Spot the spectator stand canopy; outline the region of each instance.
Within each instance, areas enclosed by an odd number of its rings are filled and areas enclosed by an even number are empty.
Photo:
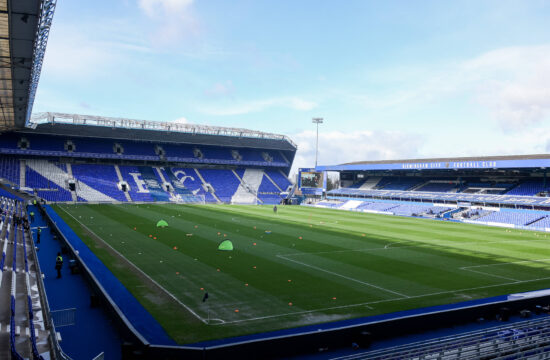
[[[364,161],[358,162],[346,163],[338,165],[325,165],[316,167],[315,171],[378,171],[415,170],[421,171],[426,170],[487,170],[510,169],[522,168],[543,169],[550,167],[550,154],[535,154],[533,155],[488,156],[475,157],[439,158],[417,159],[393,160]]]
[[[20,0],[14,1],[0,0],[0,131],[25,127],[30,119],[35,95],[40,75],[47,42],[55,8],[56,0]]]
[[[271,133],[249,129],[193,124],[182,124],[178,123],[121,118],[87,115],[46,112],[33,114],[29,127],[38,131],[26,131],[42,134],[73,136],[83,136],[92,137],[125,138],[133,140],[140,140],[172,142],[184,141],[190,143],[205,145],[237,145],[254,148],[259,147],[296,152],[297,146],[287,135]]]

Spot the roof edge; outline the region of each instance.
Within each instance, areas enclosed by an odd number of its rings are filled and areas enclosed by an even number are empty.
[[[364,161],[344,163],[339,165],[357,165],[380,164],[416,163],[446,162],[459,162],[474,161],[507,160],[519,160],[542,159],[550,159],[550,154],[531,154],[529,155],[500,155],[490,156],[464,157],[442,158],[425,158],[413,159],[391,160],[382,160]]]
[[[104,127],[134,130],[164,131],[168,132],[198,135],[210,135],[225,136],[239,138],[247,138],[264,139],[286,141],[297,150],[297,145],[286,135],[265,132],[241,128],[225,127],[194,124],[167,122],[162,122],[111,117],[48,112],[33,114],[31,121],[30,127],[34,129],[39,125],[46,124],[59,124],[89,127]]]

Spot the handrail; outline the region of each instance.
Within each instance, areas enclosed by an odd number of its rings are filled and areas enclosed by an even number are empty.
[[[16,274],[17,266],[16,268],[17,244],[17,230],[14,225],[15,230],[14,235],[13,252],[12,273],[11,290],[10,309],[11,313],[10,320],[10,349],[12,358],[19,360],[25,360],[18,352],[16,348],[15,337],[15,303],[16,281]]]
[[[524,321],[522,322],[489,328],[459,335],[452,335],[440,338],[427,340],[414,343],[401,345],[390,349],[385,349],[367,352],[360,354],[362,356],[368,356],[369,358],[382,357],[385,359],[399,358],[406,354],[412,357],[413,356],[429,355],[438,352],[449,351],[454,350],[461,346],[482,346],[483,344],[504,337],[500,333],[507,330],[523,330],[522,334],[523,338],[539,334],[546,335],[550,340],[550,322],[548,316],[544,318]],[[540,329],[541,325],[546,325],[546,328]],[[351,356],[344,359],[354,359]],[[468,351],[473,351],[476,349],[470,349]],[[505,346],[505,342],[500,345]],[[538,328],[532,329],[534,327]]]
[[[73,360],[63,352],[56,336],[57,332],[55,328],[55,325],[52,320],[50,312],[50,308],[47,296],[45,290],[45,286],[43,282],[42,273],[35,246],[32,246],[31,249],[32,256],[35,264],[37,277],[36,275],[38,289],[42,303],[42,307],[43,311],[45,328],[49,331],[49,340],[51,348],[55,354],[54,358],[62,360]],[[32,241],[32,234],[31,239]]]

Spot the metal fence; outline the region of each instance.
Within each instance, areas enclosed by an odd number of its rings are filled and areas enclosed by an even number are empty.
[[[76,308],[67,308],[69,309],[56,310],[50,312],[52,320],[57,328],[67,326],[75,325],[76,321]]]
[[[550,319],[546,317],[540,319],[524,321],[473,332],[408,344],[396,347],[335,358],[340,360],[363,359],[469,359],[494,358],[505,358],[520,354],[530,356],[531,354],[544,356],[540,352],[540,348],[548,348],[550,344]]]

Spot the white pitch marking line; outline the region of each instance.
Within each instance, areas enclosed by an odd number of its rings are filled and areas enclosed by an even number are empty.
[[[315,269],[319,271],[325,272],[335,276],[341,277],[351,281],[355,282],[387,292],[397,295],[404,298],[409,298],[409,296],[400,293],[392,290],[386,289],[382,287],[369,283],[356,279],[350,277],[334,272],[305,263],[295,260],[289,259],[282,255],[276,255],[276,256],[285,260],[289,261],[308,267]]]
[[[264,316],[232,321],[228,321],[224,324],[240,323],[243,322],[260,320],[272,318],[296,315],[339,309],[364,306],[371,308],[370,305],[379,304],[394,301],[398,301],[408,299],[412,299],[445,294],[455,293],[472,290],[479,290],[488,288],[532,282],[550,279],[550,277],[546,277],[544,278],[540,278],[527,280],[517,281],[506,283],[484,286],[437,292],[407,297],[408,298],[396,298],[376,301],[353,304],[331,307],[316,309],[312,310],[280,314]]]
[[[296,315],[301,315],[305,314],[318,312],[322,311],[331,310],[342,309],[351,307],[364,306],[370,309],[374,309],[367,304],[369,303],[361,303],[359,304],[354,304],[322,308],[312,310],[308,310],[293,312],[279,314],[269,315],[264,316],[238,320],[229,321],[224,324],[229,324],[245,322],[259,320],[263,320],[267,319],[287,316]],[[400,300],[404,298],[395,298],[387,300],[388,301],[396,300]],[[220,325],[218,324],[212,324],[215,325]]]
[[[354,249],[344,250],[325,251],[319,252],[301,252],[286,254],[283,255],[286,256],[295,256],[312,255],[327,254],[347,252],[365,252],[382,250],[386,250],[390,248],[388,245],[397,244],[395,243],[391,243],[383,247],[373,248]],[[407,246],[400,246],[393,249],[400,249],[413,247],[430,246],[428,245],[411,245]]]
[[[61,209],[95,236],[103,241],[103,243],[113,250],[117,254],[129,264],[132,266],[162,290],[169,296],[182,306],[198,319],[207,325],[208,322],[189,307],[182,302],[176,297],[158,283],[132,262],[125,257],[119,252],[106,242],[100,237],[92,231],[85,225],[77,219],[71,214],[62,207],[60,207]],[[224,321],[219,319],[210,319],[213,320],[217,320]]]
[[[540,242],[542,241],[550,243],[547,239],[517,239],[515,240],[509,240],[485,242],[474,242],[468,241],[462,242],[458,242],[447,240],[435,240],[430,243],[420,243],[415,245],[411,245],[392,247],[394,245],[404,243],[409,243],[414,241],[400,242],[395,242],[387,244],[383,247],[371,248],[356,249],[342,250],[326,251],[316,252],[301,252],[285,254],[284,256],[298,256],[309,255],[326,254],[348,252],[366,252],[382,250],[393,249],[403,249],[421,247],[428,247],[443,246],[443,244],[455,245],[470,244],[481,246],[485,245],[496,244],[522,242],[520,243]],[[440,245],[440,243],[444,243]]]
[[[542,258],[544,259],[539,259],[527,260],[511,262],[505,262],[490,264],[477,265],[464,267],[465,268],[475,268],[482,267],[497,266],[511,264],[529,263],[534,262],[543,262],[550,261],[550,258]]]
[[[550,258],[547,258],[543,259],[539,259],[529,260],[510,262],[506,262],[490,264],[477,265],[461,267],[460,269],[477,273],[485,275],[514,281],[518,282],[519,280],[499,275],[492,274],[481,271],[473,270],[473,268],[477,268],[497,266],[513,264],[515,264],[532,263],[550,261]]]
[[[519,280],[507,277],[494,274],[487,273],[480,271],[474,270],[469,267],[462,267],[459,269],[472,272],[484,275],[503,279],[517,282]]]

